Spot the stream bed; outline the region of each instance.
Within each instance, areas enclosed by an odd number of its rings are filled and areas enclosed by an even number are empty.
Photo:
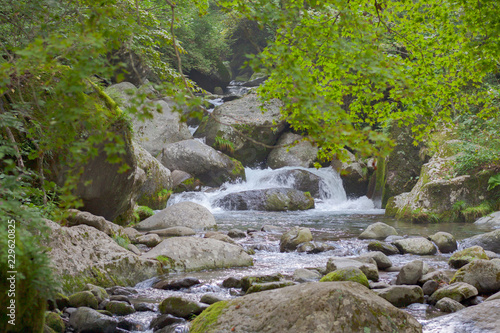
[[[168,279],[180,279],[186,277],[194,277],[200,280],[201,284],[178,291],[159,290],[151,287],[160,277],[142,282],[135,286],[138,293],[130,298],[134,302],[145,302],[157,305],[167,296],[180,295],[198,302],[205,293],[213,293],[224,298],[236,298],[238,290],[233,290],[222,287],[222,281],[229,277],[238,277],[279,273],[286,277],[291,276],[296,269],[310,267],[325,267],[328,259],[333,256],[352,257],[367,251],[367,244],[371,241],[358,239],[359,234],[371,224],[378,222],[383,222],[396,228],[400,236],[428,236],[440,231],[450,232],[458,241],[486,231],[477,227],[473,224],[455,223],[426,224],[421,225],[398,221],[384,216],[384,210],[376,208],[374,203],[366,197],[348,199],[343,189],[341,180],[338,174],[330,168],[323,169],[305,169],[322,177],[321,196],[315,200],[315,209],[306,211],[284,212],[240,211],[225,211],[215,205],[217,199],[226,194],[245,190],[278,187],[293,187],[293,179],[286,179],[278,177],[280,170],[270,170],[246,169],[247,181],[237,184],[223,185],[220,189],[197,192],[191,192],[174,195],[169,201],[169,205],[183,201],[192,201],[203,205],[213,213],[218,225],[218,230],[223,232],[232,229],[249,230],[246,237],[235,240],[246,248],[254,250],[254,265],[250,267],[185,273],[171,273]],[[279,253],[280,231],[265,232],[260,230],[266,225],[286,229],[297,226],[310,228],[314,240],[333,246],[333,250],[315,254],[293,252],[289,253]],[[442,269],[449,269],[447,262],[451,254],[439,254],[431,256],[403,255],[394,255],[389,257],[395,266],[400,266],[417,259],[424,260],[431,268]],[[425,325],[426,321],[441,314],[428,304],[413,304],[404,309]],[[159,313],[151,312],[137,312],[126,317],[131,321],[139,324],[143,329],[135,332],[153,332],[146,329],[151,321]],[[389,282],[396,277],[397,272],[386,272],[380,271],[380,281]],[[188,325],[179,325],[175,332],[188,332]],[[424,325],[424,332],[440,332],[432,330],[426,330]]]

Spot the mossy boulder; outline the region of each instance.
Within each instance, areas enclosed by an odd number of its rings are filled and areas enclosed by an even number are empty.
[[[347,267],[345,268],[339,269],[329,273],[320,279],[320,282],[344,281],[349,281],[356,282],[368,288],[369,288],[369,283],[367,278],[365,274],[359,269],[355,267]]]
[[[87,307],[79,307],[71,316],[69,322],[70,326],[74,328],[78,332],[95,332],[110,333],[114,333],[118,323],[117,319],[104,314],[102,314],[95,310]]]
[[[333,257],[328,259],[326,267],[326,273],[328,273],[341,269],[354,267],[360,269],[364,274],[367,278],[373,281],[379,281],[379,276],[378,269],[375,263],[366,263],[352,259],[340,257]]]
[[[205,137],[207,145],[217,148],[217,142],[221,139],[231,142],[232,147],[231,151],[226,151],[229,155],[242,162],[244,166],[253,165],[264,161],[270,153],[271,149],[255,143],[252,140],[269,145],[274,145],[285,128],[285,121],[281,119],[280,104],[279,100],[273,100],[264,104],[264,113],[261,109],[261,103],[258,99],[257,95],[252,93],[226,103],[215,108],[211,117],[204,119],[195,133],[194,136],[198,138]],[[243,137],[240,133],[244,133]]]
[[[463,240],[462,242],[463,246],[469,247],[472,246],[481,246],[484,250],[491,251],[496,253],[500,253],[500,229],[499,229],[486,233],[474,236]]]
[[[176,296],[172,296],[163,300],[159,305],[159,309],[162,314],[170,314],[174,316],[184,318],[188,318],[194,315],[200,314],[207,306],[199,302],[192,301],[182,297]]]
[[[280,240],[280,252],[290,252],[296,250],[299,244],[300,244],[312,241],[313,237],[309,228],[299,227],[295,226],[283,234]]]
[[[113,300],[106,303],[105,310],[106,310],[115,315],[122,316],[123,316],[134,313],[135,311],[134,307],[128,303],[127,302],[117,301],[113,301]]]
[[[109,296],[105,289],[101,287],[88,283],[87,285],[86,283],[85,289],[91,292],[96,298],[98,302],[99,303],[108,298],[109,298]]]
[[[241,279],[239,283],[240,283],[242,290],[242,291],[246,292],[253,284],[260,284],[270,282],[275,282],[279,281],[283,279],[282,275],[278,273],[269,275],[251,276],[246,276]]]
[[[436,303],[435,307],[441,311],[446,313],[450,313],[459,311],[465,308],[465,306],[458,302],[454,300],[447,297],[441,299]]]
[[[421,325],[409,314],[396,308],[368,289],[354,282],[312,282],[283,288],[251,294],[228,301],[224,301],[213,304],[193,321],[190,329],[190,333],[241,332],[305,332],[318,331],[319,327],[326,327],[325,331],[338,332],[361,332],[369,330],[380,332],[401,332],[412,333],[421,332]]]
[[[454,236],[448,233],[444,232],[438,232],[428,237],[431,241],[435,243],[441,253],[449,253],[453,252],[457,250],[457,242]]]
[[[273,188],[269,189],[244,191],[228,194],[221,198],[215,201],[215,206],[229,210],[249,210],[272,211],[285,211],[306,210],[314,208],[314,200],[309,193],[289,188]]]
[[[474,247],[467,248],[463,250],[456,252],[452,255],[448,261],[448,264],[453,268],[458,269],[468,264],[473,261],[482,259],[489,260],[489,259],[483,248],[479,246],[472,246]]]
[[[429,299],[429,303],[433,304],[441,299],[446,297],[456,301],[461,302],[467,299],[478,295],[478,290],[473,286],[467,283],[461,282],[456,282],[441,288],[437,290],[433,293]]]
[[[459,269],[451,281],[451,283],[460,282],[465,282],[477,288],[479,293],[494,293],[500,290],[500,263],[495,262],[495,260],[483,260],[479,259],[468,264]]]
[[[55,331],[57,333],[64,333],[66,328],[65,327],[64,321],[62,319],[60,315],[54,312],[46,312],[45,319],[45,325],[49,327]]]
[[[69,296],[69,305],[72,307],[76,307],[76,308],[84,306],[96,309],[98,308],[98,301],[97,299],[92,292],[88,291],[82,291],[76,293]]]
[[[400,252],[396,246],[383,242],[377,241],[373,241],[368,244],[368,250],[371,251],[377,251],[381,252],[386,255],[391,255],[400,254]]]
[[[256,283],[252,284],[250,288],[249,287],[245,294],[248,294],[270,290],[287,287],[290,286],[297,284],[296,283],[292,281],[278,281],[276,282]]]

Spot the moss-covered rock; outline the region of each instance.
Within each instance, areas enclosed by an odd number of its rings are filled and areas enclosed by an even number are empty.
[[[493,293],[500,290],[500,264],[492,260],[475,260],[459,269],[451,281],[451,283],[460,282],[465,282],[475,287],[479,293]]]
[[[320,279],[320,282],[344,281],[351,281],[356,282],[368,288],[369,288],[369,284],[368,280],[366,276],[360,269],[354,267],[346,268],[339,269],[329,273],[327,275]]]
[[[457,242],[454,236],[448,233],[444,232],[438,232],[428,237],[431,241],[435,243],[441,253],[448,253],[453,252],[457,250]]]
[[[97,299],[92,292],[88,291],[83,291],[75,293],[70,296],[69,297],[69,305],[72,307],[76,307],[76,308],[84,306],[89,308],[96,309],[98,308],[98,301]]]
[[[247,276],[243,277],[240,281],[240,286],[241,284],[242,291],[246,292],[252,285],[256,284],[260,284],[270,282],[275,282],[279,281],[283,279],[282,275],[278,273],[270,275],[251,276]]]
[[[191,316],[200,314],[206,307],[206,306],[198,302],[193,301],[177,296],[172,296],[163,300],[159,305],[159,309],[162,314],[171,314],[177,317],[186,318],[192,317]]]
[[[122,316],[124,316],[135,312],[135,310],[133,306],[126,302],[116,301],[110,301],[106,303],[105,309],[115,315]]]
[[[475,246],[456,252],[452,255],[448,261],[448,264],[453,268],[458,269],[468,264],[473,261],[482,259],[489,260],[489,259],[483,248],[479,246]]]
[[[467,283],[461,282],[456,282],[444,287],[437,290],[430,296],[429,301],[432,304],[434,304],[441,299],[446,297],[456,301],[461,302],[467,299],[478,295],[478,290],[473,286]]]
[[[295,282],[291,281],[280,281],[276,282],[258,283],[251,284],[253,285],[246,291],[246,294],[248,294],[270,290],[287,287],[287,286],[291,286],[296,284]]]
[[[379,251],[386,255],[391,255],[400,254],[399,250],[393,245],[383,242],[377,241],[373,241],[368,244],[368,250],[371,251]]]
[[[280,240],[280,252],[290,252],[296,250],[299,244],[300,244],[312,241],[313,237],[309,228],[299,227],[295,226],[283,234]]]
[[[65,329],[65,325],[60,315],[54,312],[46,312],[45,319],[45,325],[49,327],[55,331],[57,333],[64,333]]]
[[[88,283],[86,286],[86,290],[90,291],[96,298],[98,302],[99,303],[108,298],[109,298],[109,296],[105,289],[101,287]]]

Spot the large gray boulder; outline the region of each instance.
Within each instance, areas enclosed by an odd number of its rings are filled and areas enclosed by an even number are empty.
[[[378,269],[384,270],[392,266],[392,262],[383,252],[379,251],[372,251],[370,252],[361,254],[358,258],[371,258],[376,262]]]
[[[70,326],[74,328],[76,332],[91,332],[110,333],[114,333],[116,328],[118,324],[118,320],[112,317],[102,314],[95,310],[87,307],[79,307],[76,311],[72,313],[69,322]]]
[[[181,202],[168,207],[160,212],[142,221],[134,227],[138,230],[147,231],[164,229],[179,226],[195,229],[204,229],[216,227],[216,222],[214,217],[208,209],[196,203],[190,202]]]
[[[138,167],[143,170],[146,176],[146,179],[144,183],[140,188],[137,194],[137,204],[150,207],[152,209],[162,209],[166,207],[166,204],[169,197],[165,192],[173,188],[173,184],[170,170],[166,168],[155,158],[147,151],[138,144],[134,142],[134,148]]]
[[[290,166],[296,166],[308,168],[308,167],[312,167],[317,156],[318,148],[314,146],[308,141],[304,141],[302,136],[294,133],[284,133],[279,139],[277,143],[278,146],[284,146],[275,148],[270,152],[267,161],[268,166],[274,169]],[[297,142],[294,146],[286,146],[291,144]]]
[[[335,158],[331,163],[331,167],[340,174],[346,194],[349,198],[357,198],[368,194],[368,189],[369,181],[367,165],[362,161],[358,160],[354,154],[347,152],[348,159],[343,162]]]
[[[354,282],[312,282],[248,295],[232,300],[215,303],[193,321],[190,329],[190,333],[241,332],[264,333],[279,332],[363,332],[368,327],[373,332],[421,332],[421,325],[409,314],[396,308],[368,289]]]
[[[491,251],[496,253],[500,253],[500,229],[489,232],[475,236],[462,240],[462,247],[481,246],[484,250]]]
[[[325,182],[318,176],[309,171],[301,169],[282,169],[280,170],[276,170],[270,175],[262,179],[262,182],[267,182],[275,184],[281,187],[287,187],[296,189],[305,192],[309,192],[313,198],[319,198],[321,194],[322,187],[326,186]]]
[[[124,81],[126,82],[121,82],[110,86],[105,89],[105,91],[121,108],[125,109],[129,108],[132,104],[132,99],[136,96],[138,89],[134,84]]]
[[[299,244],[310,242],[313,238],[309,228],[295,226],[287,231],[283,234],[280,240],[280,252],[291,252],[296,250]]]
[[[478,295],[478,290],[473,286],[467,283],[461,282],[456,282],[451,284],[437,290],[433,293],[429,299],[429,303],[433,304],[445,297],[449,298],[458,302],[461,302],[467,299]]]
[[[397,276],[396,283],[398,285],[416,285],[419,280],[423,276],[424,272],[424,262],[420,260],[415,260],[403,266]]]
[[[500,228],[500,211],[498,211],[490,214],[481,218],[474,222],[474,224],[481,227],[492,228]]]
[[[51,249],[48,254],[51,260],[51,265],[55,274],[61,283],[64,290],[69,293],[73,291],[83,289],[88,282],[98,286],[107,287],[115,285],[132,286],[139,282],[153,277],[162,273],[161,267],[158,262],[140,257],[120,246],[106,234],[92,227],[85,225],[80,225],[72,227],[62,227],[48,220],[47,224],[51,230],[46,246]]]
[[[453,253],[449,260],[448,259],[448,264],[453,268],[458,269],[468,264],[473,261],[482,259],[485,260],[490,260],[483,248],[479,246],[472,246],[472,247]]]
[[[489,302],[485,302],[478,305],[468,307],[457,312],[430,320],[424,324],[424,332],[434,333],[449,332],[459,332],[470,333],[474,332],[489,333],[497,333],[500,326],[500,316],[497,314],[500,313],[500,300],[497,300]]]
[[[204,119],[197,130],[194,135],[199,138],[205,137],[207,144],[218,149],[217,138],[232,142],[233,148],[231,151],[226,151],[229,155],[240,161],[246,166],[264,161],[271,150],[254,142],[255,141],[269,145],[274,145],[285,128],[285,121],[281,120],[280,107],[280,101],[274,100],[264,104],[265,113],[261,112],[261,105],[256,94],[248,94],[239,99],[227,102],[219,106],[213,111],[212,116]],[[242,136],[239,132],[243,133],[246,136]]]
[[[500,290],[500,263],[488,260],[476,260],[464,266],[457,271],[450,283],[459,282],[465,282],[476,287],[479,293],[493,293]]]
[[[240,180],[245,179],[245,172],[240,162],[224,154],[197,140],[186,140],[169,144],[162,147],[161,161],[164,166],[171,170],[180,170],[189,173],[201,181],[208,186],[219,186],[226,182],[234,182]]]
[[[375,239],[382,240],[392,235],[398,235],[398,233],[395,228],[384,223],[380,222],[376,222],[376,223],[370,225],[360,234],[359,238],[362,239]]]
[[[305,210],[314,208],[314,199],[305,193],[291,188],[273,188],[269,189],[244,191],[228,194],[221,198],[215,201],[215,205],[228,210],[251,210],[272,211]]]
[[[445,232],[438,232],[428,237],[431,241],[435,243],[441,253],[449,253],[453,252],[457,250],[457,242],[453,235],[450,234]]]
[[[413,238],[410,238],[397,240],[392,243],[395,245],[401,253],[405,254],[407,253],[419,255],[431,255],[436,254],[437,250],[433,243],[425,238],[421,237],[417,237]]]
[[[374,290],[378,295],[389,302],[395,306],[400,307],[404,307],[414,303],[424,303],[424,296],[422,288],[420,286],[412,285],[413,286],[405,285],[399,285],[397,286],[391,286],[387,288]]]
[[[253,259],[244,251],[242,247],[213,239],[192,237],[174,237],[165,240],[148,252],[141,256],[146,259],[156,259],[160,261],[164,267],[179,271],[198,271],[208,269],[213,269],[233,267],[249,266],[253,265]]]

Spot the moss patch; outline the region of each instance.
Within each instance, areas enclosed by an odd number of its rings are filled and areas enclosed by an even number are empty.
[[[229,301],[221,301],[213,304],[201,313],[191,324],[190,333],[206,333],[213,332],[211,326],[216,323],[218,318],[225,308],[229,305]]]
[[[365,274],[360,270],[356,268],[352,267],[350,268],[340,269],[329,273],[320,280],[320,282],[344,281],[351,281],[359,283],[363,285],[369,289],[369,283],[367,278]]]

